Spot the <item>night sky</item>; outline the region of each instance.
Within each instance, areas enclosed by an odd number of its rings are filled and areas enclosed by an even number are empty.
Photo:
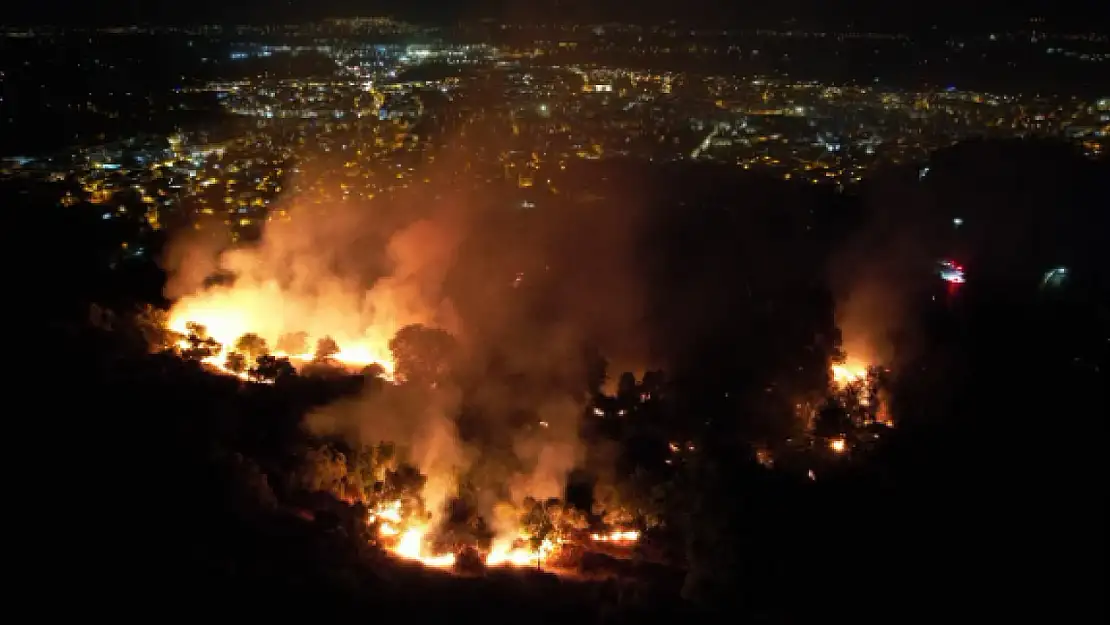
[[[801,26],[843,28],[851,23],[860,28],[895,30],[921,30],[936,25],[945,29],[1000,30],[1026,22],[1031,15],[1046,17],[1048,25],[1065,30],[1106,30],[1110,23],[1110,2],[1103,0],[941,0],[896,1],[888,0],[759,0],[463,0],[184,0],[116,1],[94,0],[42,0],[5,6],[5,23],[113,24],[143,22],[158,23],[248,23],[308,20],[331,16],[389,15],[412,20],[450,23],[460,18],[491,17],[516,21],[561,19],[582,22],[633,19],[655,23],[675,18],[685,21],[738,26],[772,25],[793,17]]]

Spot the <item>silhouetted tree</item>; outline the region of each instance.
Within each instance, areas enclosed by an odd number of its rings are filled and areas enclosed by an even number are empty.
[[[186,346],[181,352],[182,357],[188,360],[202,360],[218,354],[222,346],[214,339],[208,336],[206,327],[200,324],[193,322],[189,322],[186,326],[188,333],[186,340]]]
[[[823,438],[835,437],[849,435],[853,429],[852,417],[847,408],[834,396],[828,400],[818,411],[814,423],[814,435]]]
[[[553,534],[555,527],[552,519],[548,512],[549,508],[553,508],[559,505],[559,500],[539,501],[531,497],[525,497],[522,506],[523,510],[522,527],[527,534],[530,546],[534,550],[538,550],[545,540]]]
[[[564,538],[572,536],[576,533],[589,529],[589,520],[586,514],[563,501],[556,500],[553,504],[546,506],[546,511],[556,534]]]
[[[372,363],[361,370],[361,375],[367,378],[374,379],[382,379],[387,373],[386,367],[378,363]]]
[[[269,350],[265,340],[257,334],[252,333],[248,333],[241,336],[236,342],[234,347],[235,351],[242,353],[248,362],[254,363],[260,357],[269,353]]]
[[[402,327],[390,342],[389,346],[394,358],[395,374],[399,379],[408,382],[427,384],[435,384],[449,374],[457,351],[457,344],[453,336],[441,329],[430,328],[420,324],[416,324]]]
[[[247,367],[247,360],[243,353],[234,352],[228,352],[224,364],[229,371],[236,373],[243,373]]]
[[[340,352],[340,348],[336,341],[329,336],[325,336],[317,341],[313,359],[315,363],[326,363],[331,361],[333,357]]]
[[[309,449],[305,454],[296,475],[297,485],[310,492],[328,492],[341,497],[345,480],[348,474],[347,461],[345,455],[332,447],[325,446]]]
[[[357,487],[360,488],[366,501],[372,501],[384,486],[388,471],[396,465],[395,449],[393,445],[388,443],[380,443],[376,445],[365,445],[355,452],[347,455],[350,465],[350,473]]]
[[[657,476],[650,475],[644,468],[638,467],[628,477],[607,476],[596,483],[593,492],[593,513],[606,525],[623,528],[636,527],[653,527],[660,524],[665,517],[667,487],[668,482]]]
[[[427,512],[424,507],[423,490],[428,478],[411,465],[403,464],[393,469],[387,469],[383,483],[381,496],[388,501],[401,501],[402,515],[409,516],[424,517]]]
[[[287,358],[280,358],[267,354],[259,357],[256,362],[256,366],[250,372],[255,379],[274,382],[296,375],[295,369]]]
[[[159,352],[173,348],[183,337],[167,328],[168,318],[167,312],[163,309],[155,307],[149,304],[144,304],[134,316],[134,325],[151,352]]]
[[[629,405],[635,403],[638,397],[638,393],[637,382],[635,376],[632,372],[625,372],[620,375],[618,382],[617,398],[623,406],[627,407]]]
[[[643,376],[640,385],[640,391],[645,400],[659,399],[664,389],[666,378],[662,371],[646,371]]]

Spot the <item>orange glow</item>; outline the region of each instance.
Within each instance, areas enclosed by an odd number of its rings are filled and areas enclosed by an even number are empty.
[[[428,547],[428,536],[431,524],[403,518],[401,501],[390,501],[379,506],[368,514],[368,523],[377,523],[378,542],[392,555],[400,559],[417,562],[432,568],[453,568],[457,560],[456,553],[432,553]],[[528,547],[530,538],[525,532],[518,531],[496,537],[484,560],[487,567],[540,567],[563,545],[560,539],[546,539],[536,548]],[[625,541],[638,539],[638,532],[614,532],[613,536]]]
[[[867,373],[868,365],[859,361],[848,358],[844,364],[835,364],[831,366],[831,374],[834,385],[840,388],[867,378]]]
[[[415,561],[429,567],[438,568],[449,568],[454,566],[457,557],[453,553],[435,554],[429,553],[427,549],[427,525],[406,522],[402,514],[402,505],[400,501],[391,501],[377,507],[368,514],[368,523],[378,523],[378,533],[379,539],[388,551],[400,559]]]
[[[437,568],[447,568],[455,566],[456,556],[452,553],[429,555],[425,549],[426,527],[414,527],[405,531],[395,545],[390,551],[400,558],[419,562],[426,566]]]
[[[830,440],[829,445],[830,449],[836,453],[844,453],[847,448],[846,440],[843,438],[837,438]]]
[[[623,531],[618,530],[605,534],[600,534],[596,533],[591,535],[592,540],[596,542],[626,543],[630,543],[638,541],[640,536],[640,532],[633,530],[625,530]]]
[[[208,336],[220,344],[220,352],[204,359],[205,363],[227,373],[225,362],[238,339],[245,334],[252,333],[263,338],[274,356],[287,358],[297,368],[312,361],[317,340],[330,335],[341,350],[330,358],[342,366],[353,369],[375,364],[384,368],[387,377],[391,377],[394,368],[389,342],[401,324],[391,323],[363,326],[357,315],[349,316],[332,311],[311,310],[312,306],[300,305],[288,294],[273,288],[249,288],[219,287],[181,299],[169,311],[168,329],[186,336],[189,332],[187,324],[194,323],[204,326]],[[275,349],[284,335],[306,332],[306,353],[290,354]],[[235,374],[245,378],[246,374]]]
[[[495,540],[492,547],[485,560],[486,566],[493,567],[507,566],[518,567],[535,567],[543,564],[559,546],[559,543],[546,538],[536,550],[516,545],[525,543],[528,539],[526,535],[520,533],[515,540],[500,538]]]
[[[848,357],[844,363],[831,365],[830,370],[832,385],[835,391],[851,390],[858,403],[863,406],[869,406],[872,400],[871,394],[874,390],[873,380],[868,379],[872,364],[857,358]]]

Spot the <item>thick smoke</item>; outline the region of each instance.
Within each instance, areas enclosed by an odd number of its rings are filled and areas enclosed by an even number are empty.
[[[831,285],[836,301],[836,322],[841,332],[843,348],[850,359],[867,364],[891,364],[899,357],[898,353],[917,332],[911,311],[914,300],[920,300],[932,277],[931,269],[939,254],[936,237],[932,236],[936,219],[926,209],[925,201],[916,187],[892,183],[876,190],[868,200],[870,211],[869,223],[854,236],[833,258],[831,264]]]
[[[584,455],[578,436],[578,419],[582,412],[582,407],[566,397],[541,406],[538,413],[542,426],[532,434],[519,435],[514,442],[513,451],[525,469],[512,476],[509,482],[511,500],[518,502],[529,496],[539,499],[562,497],[566,479],[569,472],[583,460]]]
[[[892,338],[901,329],[903,304],[891,289],[896,277],[880,275],[860,276],[839,295],[836,305],[836,323],[841,332],[842,348],[845,354],[854,361],[871,364],[889,362],[893,352]]]
[[[507,198],[438,193],[434,189],[355,209],[341,203],[320,207],[293,197],[285,201],[290,220],[270,222],[258,244],[219,251],[209,244],[182,238],[167,257],[175,329],[191,320],[205,325],[214,337],[225,344],[248,332],[259,334],[273,346],[285,335],[301,331],[313,338],[334,337],[347,361],[390,362],[389,341],[400,328],[414,323],[445,329],[459,340],[462,352],[455,381],[432,390],[390,386],[320,409],[307,417],[306,425],[312,433],[344,436],[353,443],[395,442],[407,449],[409,462],[429,476],[428,501],[433,507],[455,488],[458,477],[468,471],[480,475],[487,506],[502,499],[561,497],[567,474],[583,456],[577,432],[587,393],[585,353],[594,349],[618,362],[635,362],[646,352],[641,281],[637,269],[635,200],[601,207],[553,200],[529,212]],[[212,285],[205,280],[217,272],[230,278]]]
[[[466,471],[478,450],[466,446],[460,441],[454,419],[460,403],[459,390],[451,388],[428,389],[403,386],[388,386],[377,392],[333,404],[308,414],[304,425],[313,434],[323,436],[339,436],[354,444],[367,445],[389,442],[397,446],[404,455],[403,459],[429,477],[424,494],[429,510],[439,511],[457,489],[457,476]]]
[[[210,235],[209,231],[190,231],[177,237],[168,245],[161,262],[167,273],[167,281],[164,291],[165,296],[172,300],[197,293],[203,290],[208,279],[219,273],[219,256],[221,248],[220,240]],[[222,230],[222,224],[215,225]]]
[[[445,209],[444,215],[418,220],[390,233],[383,231],[373,212],[362,214],[337,209],[323,214],[299,214],[290,221],[271,222],[259,244],[216,252],[207,240],[187,239],[172,247],[166,265],[170,277],[166,295],[181,298],[175,305],[173,318],[205,324],[216,339],[226,343],[250,331],[275,344],[283,335],[303,331],[315,340],[330,335],[352,359],[368,363],[386,359],[388,342],[396,328],[415,323],[452,327],[455,319],[441,286],[462,232]],[[204,279],[217,272],[231,279],[203,289]],[[299,211],[294,198],[291,213]]]
[[[496,516],[496,504],[502,501],[518,505],[527,497],[543,500],[563,497],[568,474],[584,459],[584,449],[578,434],[582,405],[569,397],[553,398],[535,408],[534,423],[512,428],[508,422],[497,422],[499,415],[493,414],[482,421],[482,427],[495,430],[492,437],[477,437],[470,441],[462,441],[455,419],[461,406],[458,389],[434,389],[388,386],[383,389],[321,408],[308,415],[305,424],[310,433],[322,436],[339,436],[353,444],[371,445],[386,441],[394,443],[402,452],[401,460],[409,463],[428,476],[425,498],[430,510],[441,510],[443,503],[456,493],[461,479],[470,479],[481,495],[478,505],[484,514]],[[486,388],[485,399],[509,402],[515,399]]]

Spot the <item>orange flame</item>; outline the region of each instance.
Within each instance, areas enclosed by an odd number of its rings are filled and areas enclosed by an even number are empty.
[[[831,371],[833,383],[838,387],[843,387],[867,378],[867,365],[849,358],[844,364],[835,364],[831,366]]]
[[[600,534],[596,533],[591,535],[592,540],[596,542],[630,543],[638,541],[640,536],[640,532],[633,530],[627,530],[623,531],[617,530],[606,534]]]
[[[452,553],[440,554],[428,554],[425,549],[427,528],[423,527],[412,527],[403,533],[397,543],[390,551],[400,558],[419,562],[426,566],[436,568],[449,568],[454,566],[456,561],[456,555]]]
[[[202,361],[226,373],[247,377],[227,370],[225,364],[228,353],[234,349],[235,342],[245,334],[254,333],[274,348],[285,334],[302,331],[294,322],[296,318],[284,319],[282,315],[286,308],[283,294],[272,292],[273,298],[267,298],[267,292],[245,289],[216,289],[185,298],[175,304],[169,314],[168,329],[181,334],[189,334],[188,324],[195,323],[204,327],[208,336],[220,344],[220,351]],[[311,322],[304,324],[319,333],[307,333],[306,344],[311,351],[319,339],[329,335],[338,344],[339,352],[331,356],[332,360],[348,368],[359,368],[374,364],[381,365],[388,377],[392,376],[394,365],[389,343],[397,328],[384,326],[364,328],[359,332],[344,333],[338,330],[352,325],[344,321],[331,328],[325,323]],[[280,351],[271,351],[274,356],[288,358],[294,366],[299,367],[313,360],[313,352],[291,354]]]
[[[455,553],[430,553],[427,538],[429,526],[421,523],[409,523],[402,517],[400,501],[392,501],[381,505],[368,514],[368,523],[378,523],[378,538],[387,551],[400,559],[418,562],[432,568],[452,568],[458,561]],[[486,567],[541,567],[559,550],[563,543],[560,539],[547,538],[536,548],[526,547],[529,536],[521,531],[511,535],[503,535],[496,538],[484,560]],[[614,540],[634,540],[638,538],[638,532],[613,532]]]

